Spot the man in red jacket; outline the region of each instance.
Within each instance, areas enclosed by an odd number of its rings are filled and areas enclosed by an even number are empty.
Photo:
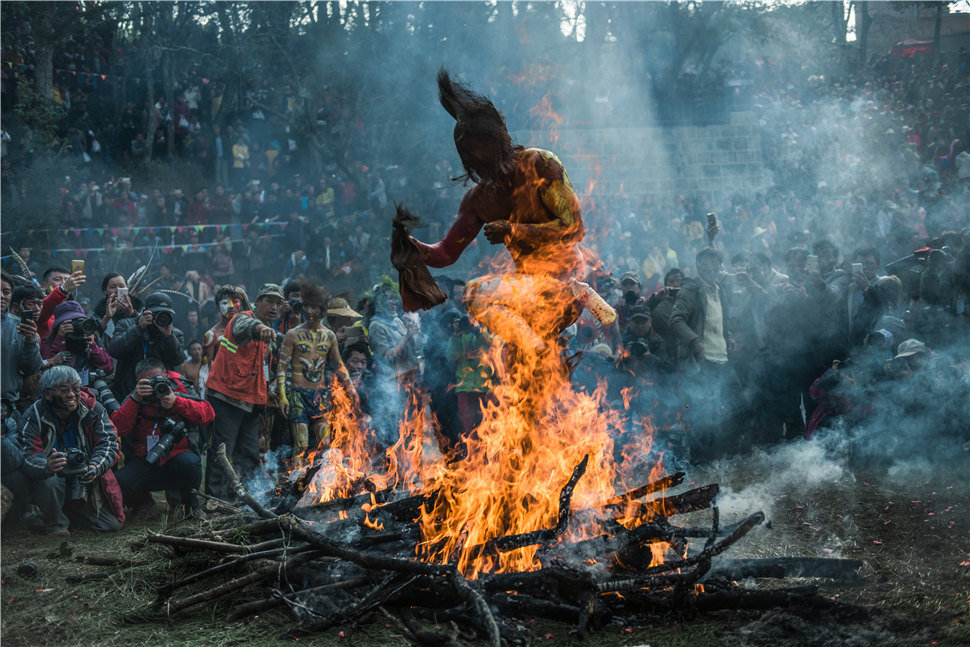
[[[133,454],[126,457],[126,463],[116,474],[126,506],[134,508],[150,502],[151,492],[164,490],[178,492],[187,514],[199,507],[193,491],[199,489],[202,477],[201,458],[197,448],[191,446],[188,428],[210,424],[215,416],[212,406],[207,402],[191,397],[179,374],[168,370],[160,359],[146,358],[136,366],[137,383],[133,392],[111,417],[120,437],[128,440]]]

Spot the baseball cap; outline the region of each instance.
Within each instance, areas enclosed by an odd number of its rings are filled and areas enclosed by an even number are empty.
[[[928,349],[924,343],[914,338],[910,338],[900,343],[897,349],[897,353],[893,359],[897,359],[909,357],[921,353],[927,353]]]
[[[279,285],[274,283],[264,283],[259,290],[256,299],[258,300],[265,296],[276,296],[283,300],[284,298],[283,291]]]
[[[627,282],[633,282],[639,285],[640,284],[639,275],[635,272],[629,271],[622,274],[621,279],[621,284]]]
[[[166,294],[159,291],[148,296],[145,301],[145,308],[153,314],[164,311],[174,316],[175,312],[171,298]]]
[[[650,308],[644,304],[640,304],[630,308],[629,315],[630,319],[637,318],[651,318],[651,313]]]

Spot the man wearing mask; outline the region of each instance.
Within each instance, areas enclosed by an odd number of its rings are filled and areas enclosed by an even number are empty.
[[[70,527],[107,531],[119,530],[125,518],[120,490],[111,468],[117,459],[119,451],[116,431],[105,410],[88,390],[81,387],[79,374],[71,367],[55,366],[41,376],[42,397],[24,413],[21,425],[21,446],[24,450],[25,462],[21,469],[28,477],[31,496],[41,511],[47,535],[68,536]]]
[[[227,326],[206,383],[207,399],[212,405],[215,413],[213,436],[207,457],[205,480],[207,493],[222,499],[230,497],[228,477],[215,456],[220,444],[225,444],[227,456],[241,479],[246,480],[255,473],[259,465],[259,425],[261,409],[267,405],[268,385],[275,374],[275,369],[270,360],[272,348],[278,345],[277,332],[271,324],[279,315],[283,300],[283,292],[277,284],[264,284],[257,293],[254,311],[243,311],[234,316]]]

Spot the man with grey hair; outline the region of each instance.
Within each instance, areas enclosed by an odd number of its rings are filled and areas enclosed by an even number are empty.
[[[125,518],[120,488],[111,469],[119,455],[117,435],[106,411],[86,388],[82,388],[80,375],[70,366],[55,366],[43,373],[39,382],[44,395],[22,415],[20,434],[25,461],[21,468],[29,480],[30,495],[42,514],[47,534],[61,536],[69,535],[69,527],[108,531],[119,530]]]

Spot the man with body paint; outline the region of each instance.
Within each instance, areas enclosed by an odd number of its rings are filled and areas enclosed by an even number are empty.
[[[330,389],[327,371],[328,365],[352,397],[356,397],[353,383],[340,355],[336,335],[322,323],[328,298],[323,288],[303,282],[300,286],[305,322],[287,331],[281,348],[277,376],[277,394],[281,411],[288,418],[292,434],[294,454],[299,454],[322,443],[329,443],[329,427],[327,418],[330,402]]]
[[[467,283],[463,298],[470,315],[490,331],[515,346],[544,350],[547,342],[576,319],[582,310],[571,289],[570,280],[586,278],[587,266],[580,244],[584,236],[584,226],[578,199],[560,160],[550,151],[513,144],[503,118],[491,101],[452,79],[444,69],[438,73],[439,101],[456,120],[454,139],[467,179],[474,183],[463,196],[456,219],[444,239],[431,245],[411,238],[426,266],[438,268],[453,264],[482,229],[491,244],[505,244],[515,265],[510,271],[478,277]]]

